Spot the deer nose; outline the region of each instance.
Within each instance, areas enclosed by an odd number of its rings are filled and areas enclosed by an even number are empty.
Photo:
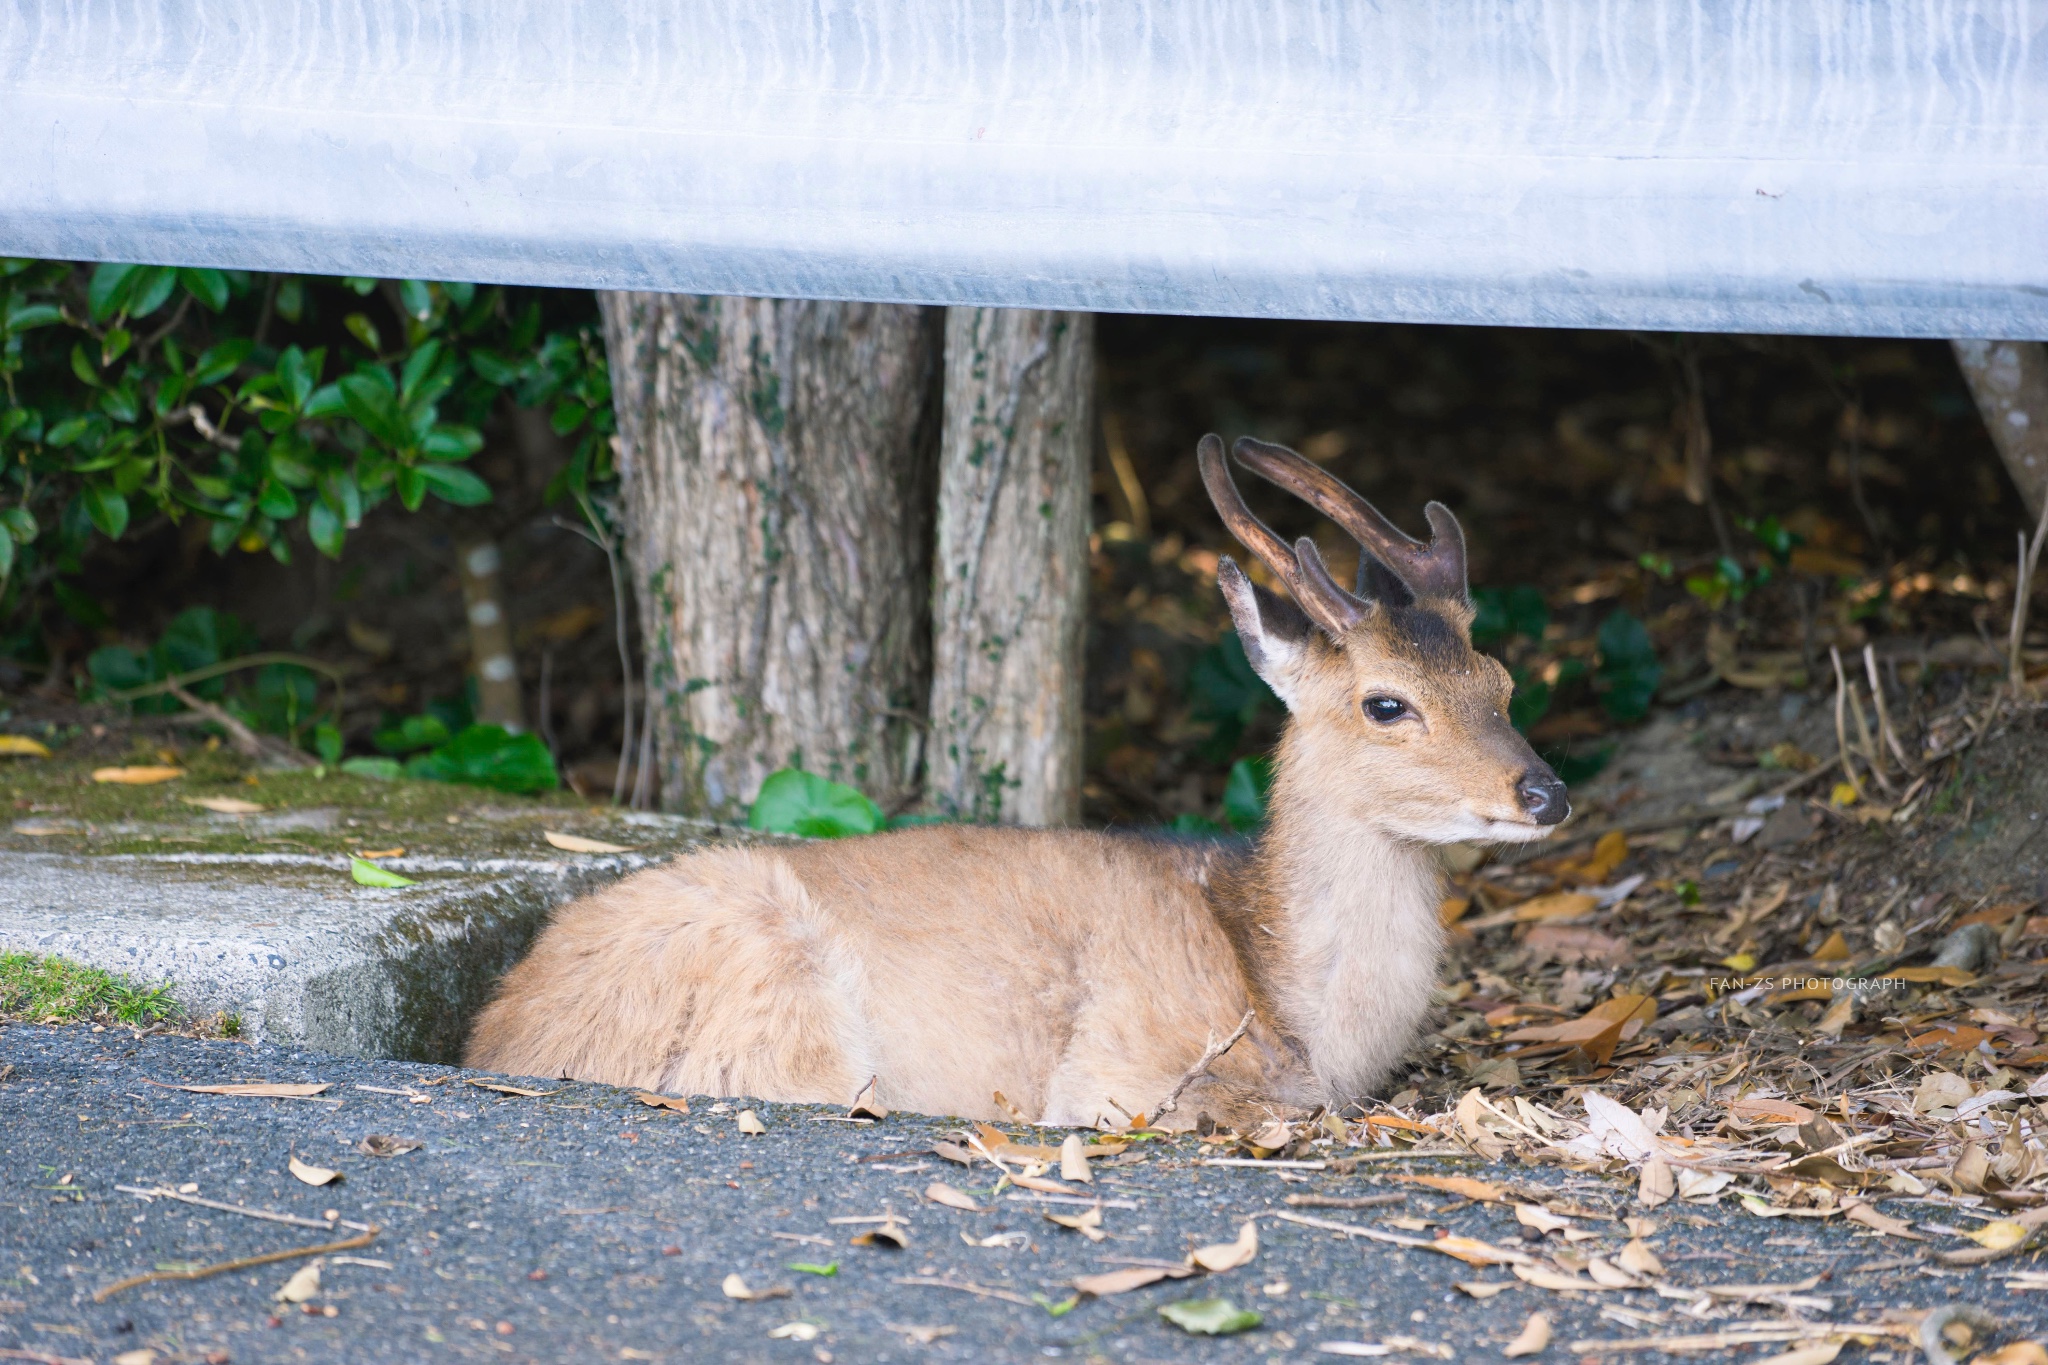
[[[1516,783],[1516,793],[1524,809],[1537,824],[1548,826],[1558,824],[1570,814],[1570,806],[1565,785],[1547,768],[1528,770]]]

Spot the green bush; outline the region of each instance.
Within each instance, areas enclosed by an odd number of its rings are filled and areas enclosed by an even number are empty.
[[[50,598],[87,626],[107,625],[104,611],[72,582],[95,538],[120,539],[142,518],[204,519],[214,551],[266,552],[288,562],[295,526],[322,555],[335,556],[368,511],[389,499],[416,511],[429,496],[464,507],[487,502],[492,490],[465,464],[482,446],[481,426],[497,404],[548,408],[556,432],[581,437],[548,491],[589,508],[590,487],[610,478],[611,386],[595,327],[546,330],[540,292],[449,282],[330,279],[202,269],[0,258],[0,617],[16,632]]]

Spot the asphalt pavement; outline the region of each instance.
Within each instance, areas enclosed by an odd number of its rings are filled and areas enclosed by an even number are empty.
[[[932,1152],[959,1124],[895,1114],[874,1125],[827,1121],[836,1110],[756,1104],[765,1134],[741,1133],[737,1106],[693,1099],[688,1115],[643,1105],[628,1092],[582,1083],[519,1082],[536,1096],[482,1090],[478,1072],[84,1026],[0,1025],[0,1360],[179,1361],[990,1361],[1068,1359],[1123,1362],[1314,1358],[1326,1342],[1400,1343],[1398,1359],[1495,1359],[1536,1309],[1554,1323],[1546,1358],[1653,1359],[1574,1346],[1784,1319],[1875,1320],[1883,1310],[1972,1301],[2033,1336],[2048,1318],[2048,1294],[2008,1290],[2011,1272],[2047,1270],[2036,1254],[1964,1271],[1928,1265],[1921,1245],[1828,1219],[1757,1219],[1734,1202],[1656,1209],[1650,1244],[1674,1285],[1788,1284],[1823,1276],[1794,1306],[1731,1305],[1694,1317],[1686,1299],[1651,1289],[1558,1293],[1443,1256],[1278,1220],[1278,1210],[1388,1231],[1397,1217],[1508,1245],[1521,1233],[1511,1211],[1398,1182],[1398,1173],[1456,1173],[1553,1189],[1595,1249],[1617,1250],[1628,1235],[1612,1215],[1638,1214],[1628,1183],[1541,1166],[1454,1161],[1373,1163],[1352,1174],[1202,1166],[1197,1143],[1146,1144],[1095,1170],[1105,1241],[1046,1220],[1080,1208],[1013,1190],[991,1201],[989,1177]],[[1071,1304],[1074,1278],[1229,1240],[1256,1214],[1261,1248],[1248,1266]],[[304,1258],[94,1296],[127,1277],[342,1241],[361,1242],[321,1257],[319,1288],[301,1305],[275,1299]],[[1229,1337],[1195,1337],[1161,1319],[1160,1305],[1220,1295],[1263,1316],[1258,1328]],[[205,1094],[164,1087],[261,1081],[327,1084],[304,1099]],[[122,1184],[294,1216],[310,1227],[120,1191]],[[1399,1195],[1400,1202],[1354,1209],[1287,1206],[1286,1197]],[[968,1190],[988,1212],[943,1208],[923,1196],[934,1179]],[[908,1246],[852,1244],[888,1214],[902,1215]],[[1914,1359],[1906,1343],[1848,1347],[1843,1361]],[[317,1189],[289,1173],[292,1158],[343,1177]],[[1784,1347],[1752,1346],[1689,1359],[1760,1359]],[[721,1287],[735,1273],[759,1297],[736,1300]],[[1456,1282],[1512,1285],[1480,1300]]]

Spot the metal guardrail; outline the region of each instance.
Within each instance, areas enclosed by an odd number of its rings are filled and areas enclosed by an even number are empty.
[[[0,253],[562,285],[1236,315],[1886,335],[2048,337],[2048,4],[2040,0],[1698,0],[1651,5],[1545,0],[1184,0],[925,4],[861,0],[6,0],[0,7]]]

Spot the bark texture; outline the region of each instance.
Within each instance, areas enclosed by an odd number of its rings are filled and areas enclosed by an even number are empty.
[[[907,306],[609,292],[601,295],[619,422],[629,561],[646,639],[647,721],[656,737],[663,807],[724,818],[742,814],[767,774],[791,765],[856,786],[889,810],[917,797],[929,672],[929,555],[938,412],[939,313]]]
[[[1957,340],[1952,343],[1957,362],[2004,464],[2024,500],[2031,519],[2038,521],[2048,500],[2048,347],[2036,341]]]
[[[946,314],[944,410],[933,599],[934,650],[927,794],[937,811],[980,821],[1035,825],[1070,824],[1078,819],[1081,781],[1082,696],[1093,375],[1093,316],[1079,313],[955,307]]]

